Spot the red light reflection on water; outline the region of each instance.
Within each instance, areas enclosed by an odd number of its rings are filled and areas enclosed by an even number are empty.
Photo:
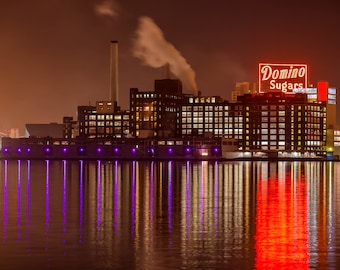
[[[268,180],[260,180],[258,184],[257,196],[256,219],[256,233],[255,237],[256,243],[255,245],[256,255],[255,263],[256,269],[308,269],[309,265],[307,215],[308,211],[307,206],[307,183],[302,179],[295,179],[288,171],[281,179],[273,178],[268,178]]]

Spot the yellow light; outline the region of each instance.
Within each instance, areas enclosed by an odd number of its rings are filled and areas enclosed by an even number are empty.
[[[333,147],[327,147],[326,150],[327,148],[327,152],[333,152]]]
[[[208,156],[209,152],[208,154],[208,149],[200,149],[200,152],[201,156]]]

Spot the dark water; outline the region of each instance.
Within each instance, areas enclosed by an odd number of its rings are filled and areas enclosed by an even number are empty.
[[[340,253],[340,185],[340,163],[322,162],[225,162],[146,162],[14,161],[0,161],[0,269],[301,269],[336,269]]]

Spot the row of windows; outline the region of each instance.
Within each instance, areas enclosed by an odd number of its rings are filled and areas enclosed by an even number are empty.
[[[92,114],[90,115],[85,115],[85,120],[94,120],[92,121],[101,120],[123,120],[129,120],[130,118],[131,117],[127,114],[122,115],[104,114],[105,115],[97,114]]]
[[[84,122],[84,125],[87,126],[116,126],[129,125],[129,121],[87,121],[89,122]]]
[[[280,140],[276,141],[269,141],[253,142],[253,144],[249,141],[246,142],[246,145],[255,145],[268,146],[266,145],[275,146],[287,146],[287,147],[291,146],[295,146],[296,144],[293,142],[292,141],[290,145],[287,145],[287,142],[283,140]],[[307,141],[306,144],[308,146],[322,146],[322,142],[318,141]],[[301,140],[296,143],[301,146],[302,144]]]
[[[141,93],[133,95],[132,94],[132,99],[135,98],[139,99],[146,98],[144,99],[155,98],[164,98],[175,99],[179,99],[183,98],[181,96],[165,94],[160,94],[152,92],[150,93]]]
[[[216,102],[216,98],[214,97],[190,97],[189,99],[189,103],[214,103]]]
[[[203,118],[206,122],[228,122],[233,123],[233,122],[237,123],[241,123],[243,122],[243,118],[241,117],[210,117],[206,114],[207,115],[203,116],[203,113],[195,116],[191,115],[186,115],[186,117],[182,117],[182,122],[193,122],[193,121],[197,122],[196,118],[197,119],[201,119],[203,122]]]
[[[97,133],[104,134],[121,133],[122,130],[127,131],[130,129],[126,128],[122,129],[121,127],[114,128],[106,127],[107,128],[101,127],[88,127],[90,128],[86,128],[83,130],[81,130],[87,134],[95,134]]]
[[[198,105],[183,105],[182,107],[182,111],[194,111],[198,110],[217,111],[223,111],[227,112],[232,110],[233,111],[241,111],[243,107],[242,105],[232,105],[234,106],[220,104],[208,105],[206,104],[208,103],[202,103]]]

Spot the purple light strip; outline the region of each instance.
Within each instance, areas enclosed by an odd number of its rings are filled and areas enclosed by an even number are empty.
[[[101,223],[101,161],[98,160],[97,163],[97,218],[96,222],[97,226],[97,231],[100,231]]]
[[[150,177],[150,207],[149,211],[150,215],[150,226],[153,226],[154,214],[154,161],[152,161],[151,163],[150,170],[151,168]]]
[[[20,243],[21,235],[20,225],[21,223],[21,161],[19,160],[17,161],[18,173],[18,177],[17,194],[17,230],[17,234],[18,240]]]
[[[218,195],[219,187],[218,189],[219,183],[218,184],[219,178],[219,173],[218,168],[219,170],[219,165],[217,161],[216,161],[214,165],[215,166],[214,177],[214,214],[215,235],[218,236],[218,209],[219,209],[218,205],[219,201]]]
[[[45,215],[46,233],[47,233],[49,229],[49,196],[49,167],[50,163],[49,160],[46,160],[46,184],[45,201]]]
[[[67,197],[66,180],[66,167],[67,163],[64,159],[62,162],[63,162],[63,234],[67,233],[66,232],[67,212]],[[64,237],[63,242],[65,245],[66,243],[66,241]]]
[[[83,195],[84,191],[83,182],[83,162],[84,161],[80,160],[80,176],[79,199],[79,215],[80,233],[80,240],[79,238],[80,243],[83,243],[83,208],[84,202]]]
[[[172,161],[169,161],[168,166],[168,211],[169,223],[169,227],[170,233],[172,230],[172,206],[173,208],[172,201]]]
[[[190,222],[191,218],[191,211],[190,204],[191,200],[190,191],[191,190],[190,186],[191,180],[190,182],[191,176],[190,172],[191,168],[191,162],[189,161],[187,161],[186,168],[186,228],[187,234],[189,234],[191,230]]]
[[[4,200],[3,219],[3,233],[4,237],[3,241],[6,242],[7,242],[7,233],[8,215],[8,162],[6,159],[4,162]]]
[[[132,164],[132,172],[131,195],[131,229],[132,239],[134,240],[136,235],[135,231],[136,227],[136,223],[135,225],[136,219],[136,161],[133,161]]]
[[[206,164],[203,160],[201,163],[201,173],[200,190],[200,203],[199,216],[201,227],[201,232],[204,232],[204,213],[205,209],[204,196],[204,180],[205,182],[204,176],[204,172],[205,172],[204,168],[204,164]]]
[[[114,219],[113,223],[114,233],[116,235],[118,235],[118,226],[119,208],[119,193],[118,174],[118,162],[116,159],[115,163],[115,167],[114,184],[114,200],[113,211]]]
[[[173,197],[172,199],[173,194],[172,175],[172,165],[173,165],[172,161],[169,161],[168,166],[168,220],[169,234],[171,235],[173,228],[173,219],[172,215],[173,207]],[[171,237],[169,237],[169,241],[168,246],[172,248],[172,244]]]
[[[30,211],[31,201],[31,197],[30,176],[30,171],[31,161],[29,160],[27,160],[27,211],[26,220],[27,226],[26,240],[29,241],[30,237],[30,230],[29,228],[31,224],[30,221]]]

